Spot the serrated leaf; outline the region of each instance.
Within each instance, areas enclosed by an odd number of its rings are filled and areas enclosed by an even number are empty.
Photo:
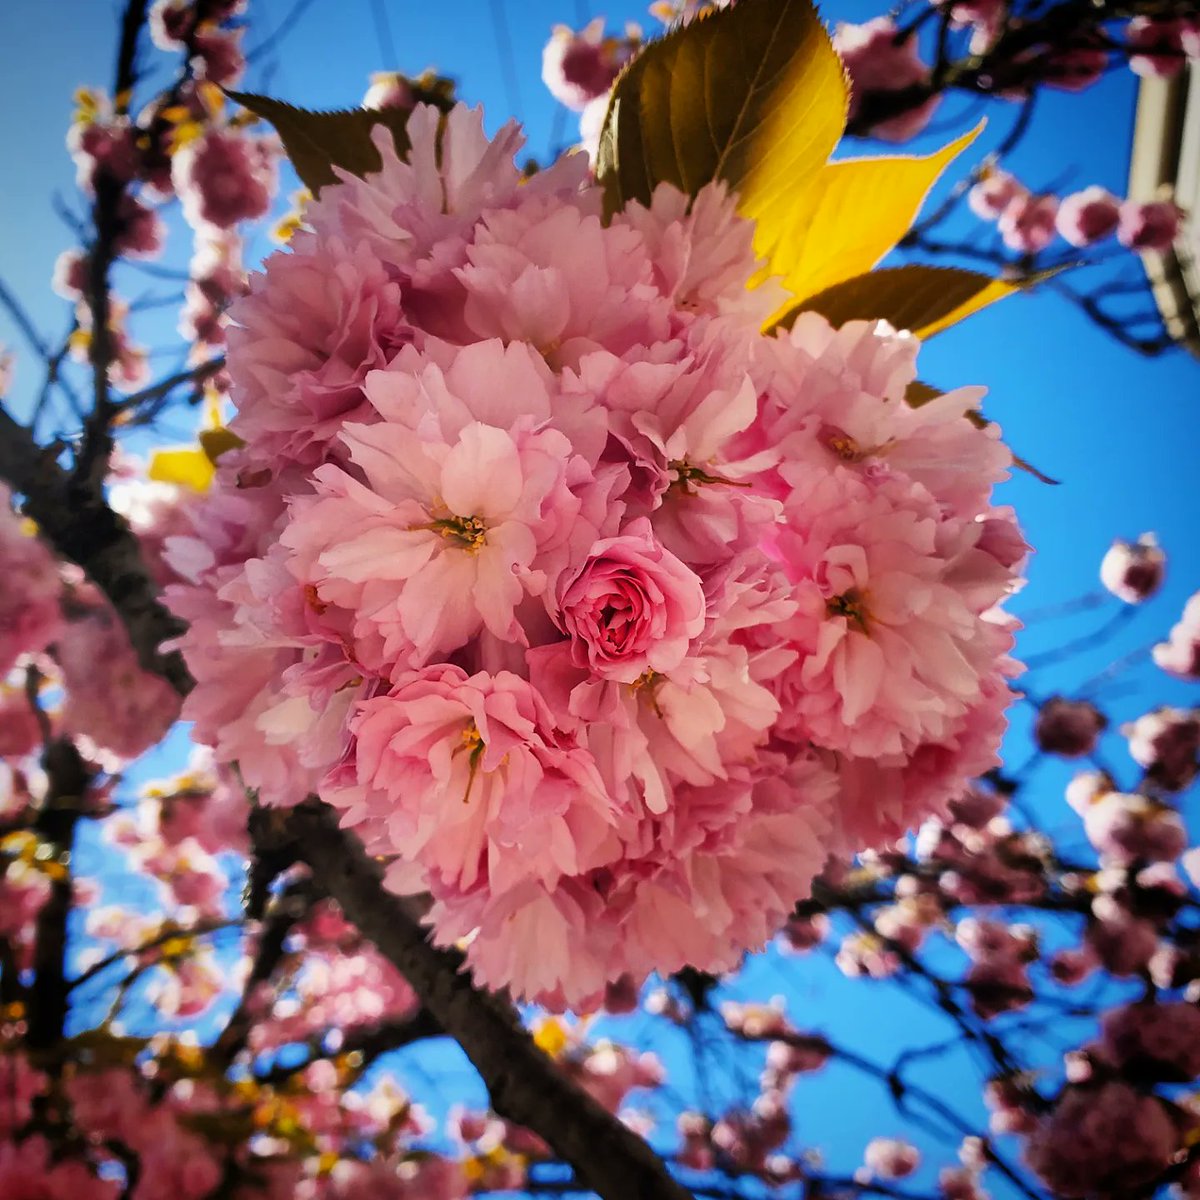
[[[901,239],[912,224],[931,188],[947,167],[982,132],[983,123],[931,155],[847,159],[827,164],[809,189],[794,198],[788,228],[775,233],[760,226],[756,234],[756,251],[768,261],[763,276],[777,275],[795,297],[808,297],[872,269]]]
[[[913,264],[878,270],[851,278],[804,299],[782,316],[778,324],[788,329],[802,311],[818,311],[837,327],[851,320],[886,320],[897,330],[908,330],[926,339],[995,302],[1043,281],[1051,272],[1044,272],[1019,280],[1008,281],[957,268]]]
[[[914,380],[906,387],[905,402],[911,407],[920,407],[940,397],[946,393],[919,380]],[[1012,453],[1013,465],[1017,468],[1030,474],[1041,482],[1049,485],[1058,486],[1060,481],[1045,474],[1024,459]],[[984,429],[993,424],[978,411],[969,411],[964,414],[968,420],[978,428]]]
[[[690,196],[715,179],[723,179],[740,195],[739,210],[766,231],[784,229],[796,195],[822,168],[844,130],[848,104],[847,76],[816,10],[808,0],[741,0],[737,4],[688,23],[649,43],[616,80],[600,140],[596,171],[604,192],[606,213],[611,216],[632,199],[647,205],[656,184],[669,181]]]
[[[266,96],[229,91],[229,97],[273,126],[281,138],[286,153],[300,179],[315,197],[323,186],[336,183],[335,166],[359,177],[381,169],[381,157],[371,138],[371,131],[379,124],[391,131],[398,155],[408,154],[410,146],[406,128],[410,110],[398,107],[320,112],[308,111]]]

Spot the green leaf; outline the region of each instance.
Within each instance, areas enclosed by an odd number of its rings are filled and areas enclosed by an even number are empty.
[[[358,109],[330,112],[308,111],[266,96],[229,91],[227,96],[256,115],[268,121],[279,134],[287,154],[301,181],[316,196],[324,185],[337,183],[334,166],[360,177],[380,169],[381,157],[371,138],[371,131],[379,124],[390,130],[398,154],[402,157],[408,153],[410,145],[406,129],[409,113],[406,108]]]
[[[632,199],[648,205],[655,185],[667,181],[692,196],[712,180],[723,179],[740,195],[739,211],[757,222],[765,239],[781,236],[797,195],[824,165],[845,128],[849,89],[843,67],[810,0],[741,0],[737,4],[692,21],[647,45],[616,80],[601,136],[596,169],[610,217]]]
[[[886,320],[898,330],[909,330],[923,338],[930,337],[995,302],[1043,281],[1051,272],[1042,272],[1021,280],[1003,280],[967,270],[913,264],[868,272],[837,284],[801,301],[781,318],[778,324],[789,329],[799,312],[818,311],[837,327],[851,320]]]

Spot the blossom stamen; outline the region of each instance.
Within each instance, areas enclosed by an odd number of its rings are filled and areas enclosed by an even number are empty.
[[[481,518],[473,516],[469,517],[452,516],[445,518],[436,519],[426,524],[411,528],[429,530],[471,552],[476,554],[486,543],[486,526]]]
[[[460,736],[462,744],[459,750],[455,751],[455,755],[464,751],[469,754],[469,774],[467,786],[461,803],[468,804],[475,780],[478,768],[486,747],[484,742],[475,722],[471,721],[467,727],[463,729]]]
[[[735,481],[706,472],[703,468],[694,465],[684,460],[673,460],[668,464],[675,477],[671,484],[672,490],[677,488],[685,494],[693,494],[696,485],[721,485],[733,487],[749,487],[750,483],[743,481]]]
[[[832,597],[827,601],[826,611],[829,616],[838,616],[846,618],[849,622],[856,625],[863,631],[867,631],[867,612],[864,598],[856,590],[852,589],[842,594]]]

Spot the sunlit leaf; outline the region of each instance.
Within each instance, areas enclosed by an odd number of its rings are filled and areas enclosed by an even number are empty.
[[[740,195],[739,211],[758,222],[764,238],[776,237],[787,227],[796,196],[821,169],[844,130],[848,101],[847,77],[816,10],[808,0],[742,0],[738,4],[693,21],[648,44],[616,81],[600,140],[597,168],[608,215],[620,210],[630,199],[648,203],[656,184],[668,181],[692,196],[713,179],[724,179]]]
[[[982,124],[929,156],[902,156],[847,159],[827,164],[808,189],[794,195],[790,225],[778,236],[761,228],[756,238],[756,249],[767,261],[766,275],[778,275],[794,296],[808,297],[870,270],[897,244],[911,226],[928,193],[947,166],[973,142],[983,128]]]
[[[340,167],[352,174],[362,176],[381,169],[380,154],[370,137],[375,126],[383,125],[391,132],[398,154],[404,156],[410,148],[406,127],[410,110],[398,107],[321,112],[308,111],[269,97],[249,93],[229,92],[230,98],[270,123],[278,132],[288,157],[301,180],[315,196],[321,187],[338,181],[333,168]]]
[[[201,446],[168,448],[154,451],[151,456],[147,472],[149,479],[186,488],[198,493],[205,493],[211,485],[215,472],[214,462]]]
[[[926,339],[1001,299],[1040,283],[1049,273],[1042,273],[1019,280],[1002,280],[959,268],[910,265],[873,271],[841,282],[801,301],[781,318],[778,324],[789,328],[801,311],[818,311],[837,327],[851,320],[886,320],[896,329],[909,330]]]

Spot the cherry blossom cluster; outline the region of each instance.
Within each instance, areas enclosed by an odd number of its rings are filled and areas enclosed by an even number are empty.
[[[2,735],[3,751],[14,762],[38,752],[46,738],[37,714],[22,694],[31,670],[36,677],[35,689],[45,694],[48,701],[41,715],[53,733],[77,739],[90,757],[106,764],[136,757],[164,735],[178,714],[178,701],[168,683],[141,668],[122,622],[107,600],[75,568],[62,565],[39,538],[36,526],[13,511],[10,493],[0,484],[0,568],[7,582],[0,603],[0,681],[0,710],[8,714]]]
[[[216,1195],[236,1200],[342,1200],[371,1185],[371,1195],[391,1200],[465,1200],[472,1176],[469,1162],[431,1153],[420,1146],[433,1124],[387,1074],[366,1087],[346,1091],[347,1073],[326,1059],[274,1084],[250,1078],[234,1082],[212,1074],[203,1051],[193,1042],[159,1037],[150,1040],[93,1038],[87,1052],[56,1079],[32,1066],[21,1049],[0,1048],[0,1069],[6,1081],[6,1101],[0,1123],[0,1188],[14,1200],[205,1200]],[[380,1152],[365,1160],[357,1148],[375,1143]]]
[[[1172,77],[1190,61],[1200,59],[1200,18],[1135,16],[1122,23],[1108,22],[1083,34],[1073,31],[1063,45],[1031,43],[1025,38],[1015,56],[1002,55],[991,69],[999,76],[985,81],[997,96],[1011,100],[1025,99],[1038,84],[1075,93],[1095,84],[1122,56],[1134,73],[1147,77]],[[935,84],[926,46],[919,35],[922,17],[899,24],[893,15],[882,15],[862,23],[838,22],[832,38],[852,83],[849,119],[862,118],[870,137],[891,142],[909,141],[924,130],[942,102],[944,83]],[[611,83],[622,66],[642,45],[642,31],[631,23],[622,36],[606,35],[604,18],[595,18],[579,31],[557,25],[543,51],[543,80],[555,99],[580,114],[582,144],[594,153]],[[963,62],[972,69],[994,52],[1013,16],[1004,0],[930,0],[926,13],[944,15],[950,30],[963,32]],[[667,26],[675,26],[726,6],[729,0],[663,0],[648,7],[651,14]]]
[[[988,494],[1012,461],[996,435],[964,419],[980,392],[960,390],[917,410],[904,404],[918,343],[861,322],[836,332],[813,313],[776,337],[758,333],[780,296],[774,287],[746,290],[757,265],[732,196],[711,185],[691,205],[668,187],[604,225],[581,159],[571,157],[519,187],[513,125],[488,142],[476,113],[456,108],[436,143],[436,111],[418,107],[410,120],[411,160],[400,161],[381,132],[382,171],[329,188],[308,211],[308,223],[235,308],[229,366],[243,448],[226,455],[193,537],[168,540],[170,565],[189,582],[168,592],[191,629],[181,642],[198,683],[185,715],[265,803],[290,805],[318,791],[389,865],[389,887],[433,894],[432,924],[440,941],[472,937],[467,954],[480,981],[561,1005],[595,1002],[609,979],[692,963],[723,970],[777,929],[828,855],[889,839],[945,805],[970,777],[994,765],[1010,676],[1011,623],[994,607],[1012,590],[1025,548],[1010,511],[991,508]]]
[[[1122,201],[1096,184],[1060,199],[1054,195],[1033,193],[1009,173],[996,168],[979,181],[968,192],[968,205],[979,218],[995,222],[1006,247],[1019,253],[1033,255],[1045,250],[1057,235],[1072,246],[1081,248],[1095,245],[1114,235],[1121,246],[1137,251],[1168,251],[1179,235],[1183,214],[1171,200]]]
[[[150,33],[157,49],[180,57],[183,67],[179,80],[133,114],[127,96],[112,98],[88,88],[77,93],[77,109],[67,140],[82,191],[94,197],[99,185],[115,194],[114,214],[103,235],[114,259],[152,259],[163,254],[167,227],[162,215],[169,201],[179,199],[184,217],[194,232],[194,250],[178,330],[191,348],[191,361],[201,364],[224,342],[223,309],[243,288],[239,224],[265,216],[277,188],[278,143],[274,137],[248,130],[225,101],[219,88],[238,86],[244,70],[242,13],[245,0],[157,0],[149,14]],[[97,249],[65,250],[56,263],[53,284],[59,294],[76,303],[77,328],[69,345],[77,361],[89,361],[96,301],[94,272]],[[146,352],[132,340],[128,305],[110,290],[106,299],[112,384],[130,392],[148,383]],[[221,379],[209,377],[210,386],[219,387]]]

